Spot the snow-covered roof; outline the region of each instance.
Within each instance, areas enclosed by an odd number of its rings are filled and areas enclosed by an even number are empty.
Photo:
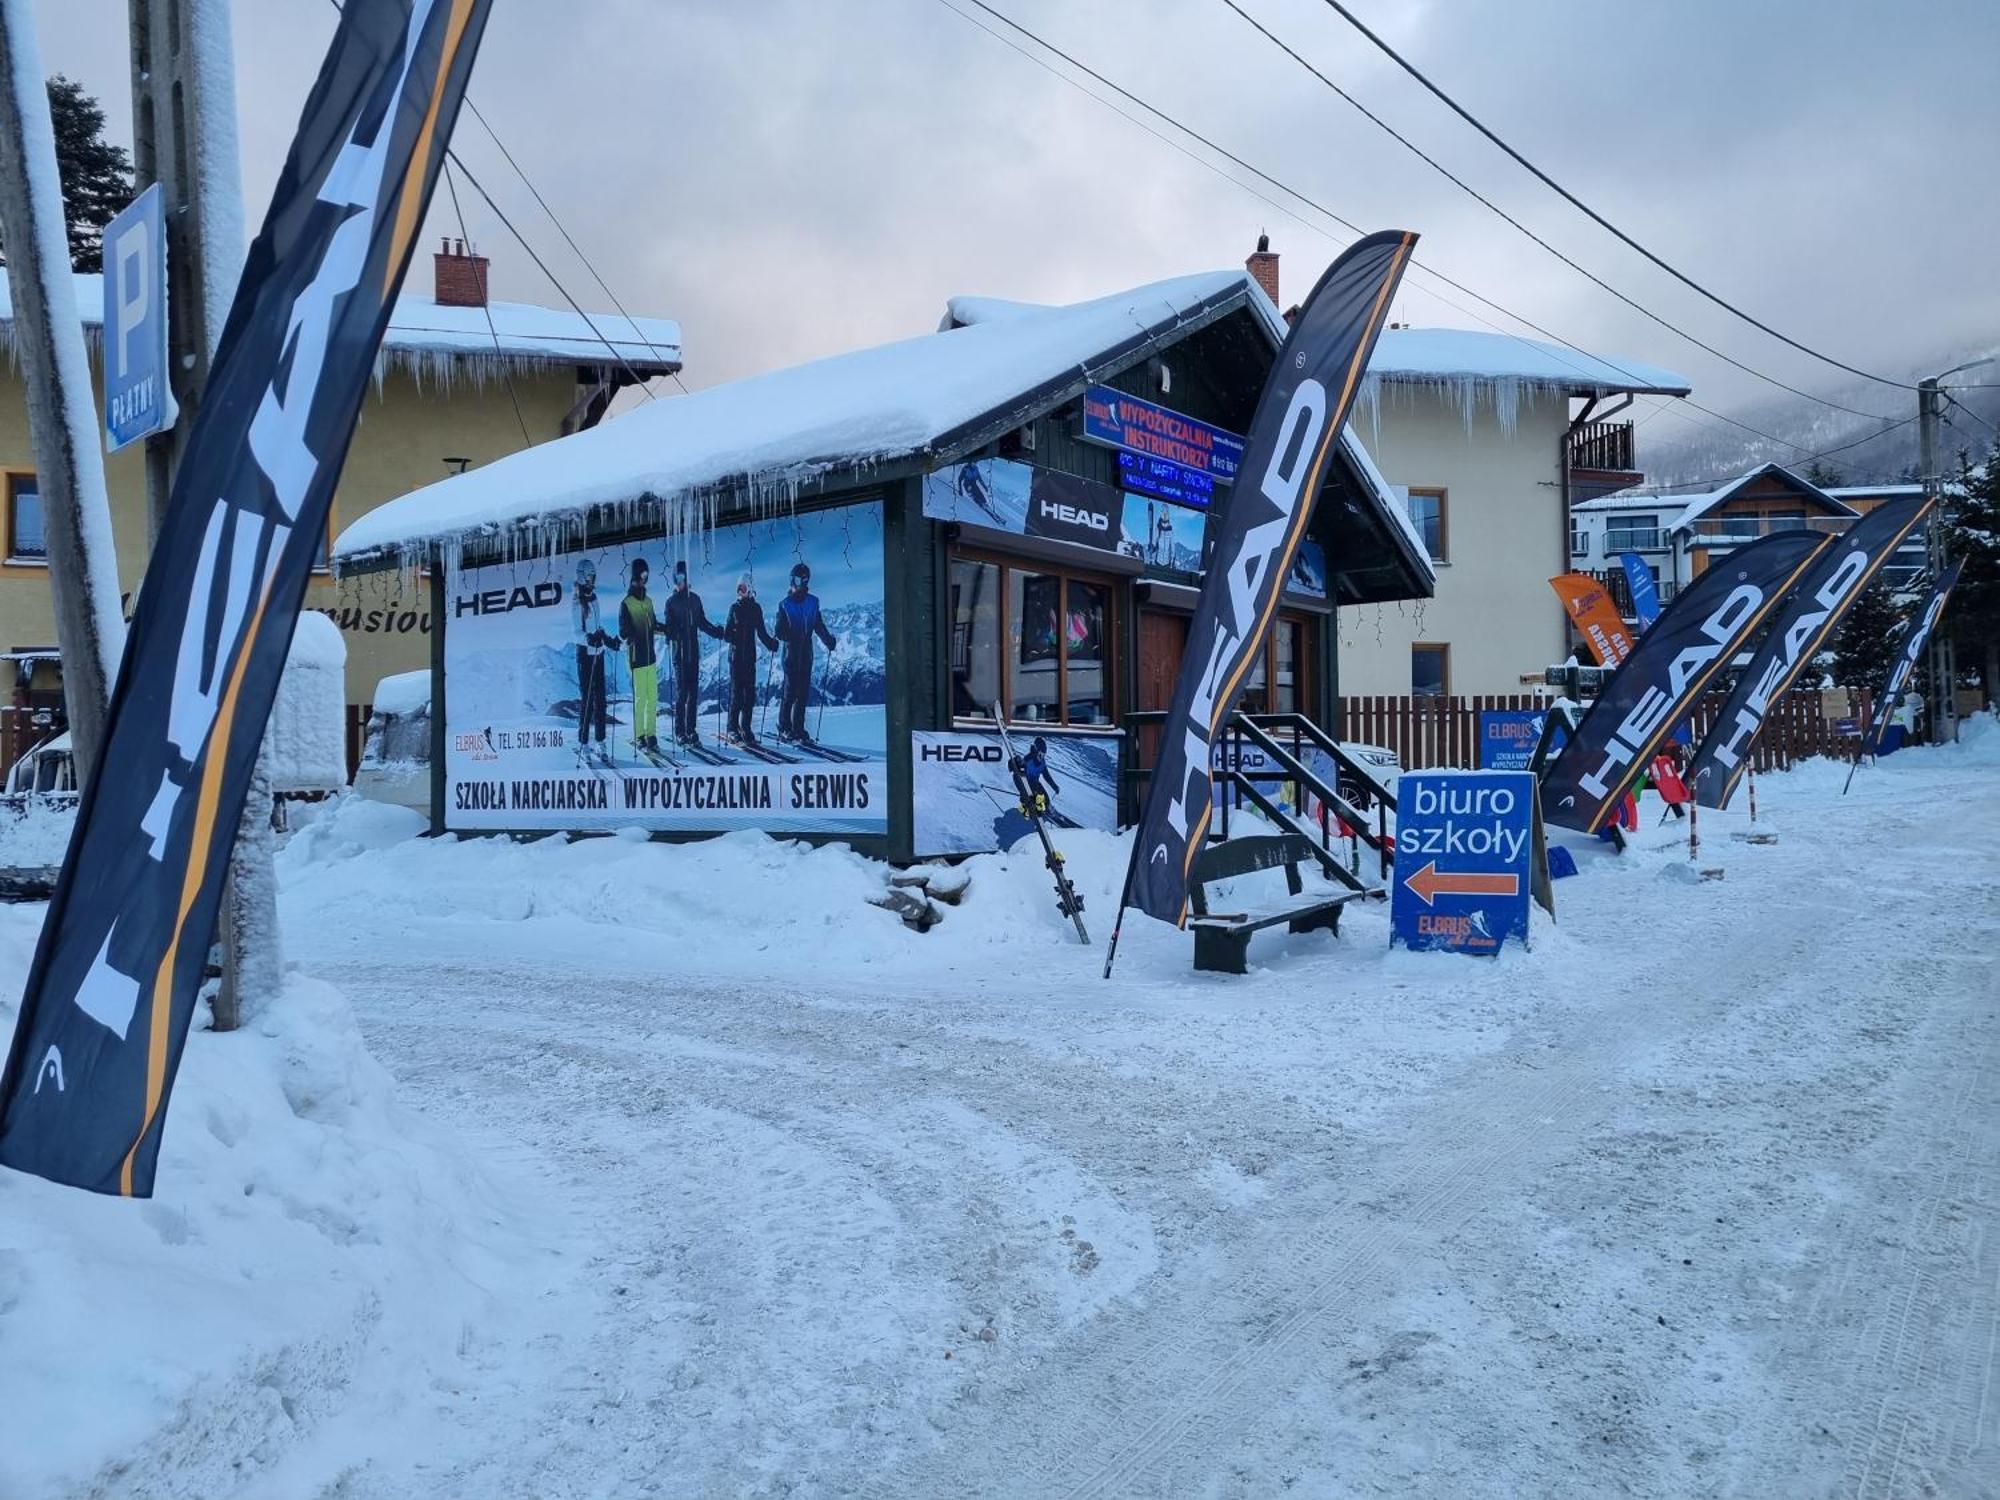
[[[1673,530],[1687,529],[1706,514],[1727,502],[1756,480],[1778,476],[1798,490],[1802,499],[1819,501],[1833,515],[1851,517],[1860,514],[1840,500],[1840,494],[1874,495],[1889,492],[1879,488],[1824,490],[1787,468],[1775,463],[1766,463],[1710,490],[1674,495],[1650,495],[1628,490],[1617,492],[1572,506],[1574,512],[1619,512],[1636,510],[1679,511],[1666,525]]]
[[[389,368],[417,367],[429,373],[456,361],[502,361],[512,364],[628,364],[641,374],[669,372],[681,368],[681,333],[678,323],[670,319],[630,318],[618,313],[587,313],[523,303],[492,301],[484,307],[440,304],[430,297],[406,292],[397,299],[377,364]],[[104,294],[100,273],[73,273],[78,316],[94,349],[100,337]],[[0,268],[0,324],[11,344],[12,303],[5,270]]]
[[[1380,383],[1445,385],[1468,381],[1515,384],[1589,395],[1625,393],[1686,396],[1692,387],[1688,379],[1672,371],[1622,357],[1614,360],[1515,335],[1466,329],[1401,327],[1383,330],[1369,365],[1369,378]]]
[[[1277,345],[1284,323],[1242,270],[1174,278],[1068,306],[1043,306],[967,297],[952,299],[941,331],[778,370],[643,405],[595,428],[527,449],[390,501],[347,526],[335,543],[334,558],[343,565],[499,533],[529,521],[563,532],[579,528],[593,508],[621,509],[643,499],[682,507],[733,493],[757,503],[786,500],[825,475],[913,462],[928,468],[976,449],[1119,369],[1150,347],[1246,306],[1263,319]],[[1375,510],[1394,516],[1413,567],[1429,568],[1409,521],[1352,433],[1342,441],[1355,472],[1377,487]]]

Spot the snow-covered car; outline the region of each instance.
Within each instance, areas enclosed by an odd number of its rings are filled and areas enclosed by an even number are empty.
[[[363,797],[429,812],[431,787],[431,673],[426,669],[385,676],[377,686],[366,730],[363,750],[353,781],[355,791]]]
[[[73,800],[79,791],[71,737],[67,731],[36,746],[21,757],[7,773],[5,795],[10,801],[37,798],[53,800]]]

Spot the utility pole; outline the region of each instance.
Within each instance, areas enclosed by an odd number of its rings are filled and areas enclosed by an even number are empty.
[[[1940,376],[1921,380],[1918,387],[1919,404],[1920,476],[1925,496],[1934,503],[1927,529],[1927,561],[1931,579],[1940,579],[1949,563],[1946,527],[1944,517],[1945,499],[1939,449],[1939,425],[1947,400]],[[1927,649],[1927,665],[1931,681],[1929,732],[1935,742],[1957,741],[1955,648],[1945,631],[1933,630]],[[1971,366],[1960,366],[1944,373],[1948,376]]]
[[[180,418],[172,430],[147,439],[148,543],[156,539],[168,505],[174,475],[197,410],[242,268],[244,245],[229,0],[129,0],[136,186],[162,185],[168,257],[170,363]],[[212,1006],[215,1030],[234,1030],[252,1005],[276,995],[283,970],[276,913],[270,781],[266,750],[260,756],[240,820],[220,922],[224,974]]]
[[[115,553],[88,359],[76,302],[53,130],[30,0],[0,0],[0,231],[4,236],[13,309],[13,342],[22,364],[38,492],[45,520],[49,570],[73,751],[81,774],[87,778],[101,746],[110,695],[123,645]]]

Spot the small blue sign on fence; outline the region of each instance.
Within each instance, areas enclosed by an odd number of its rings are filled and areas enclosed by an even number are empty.
[[[1537,837],[1537,779],[1527,772],[1422,772],[1407,772],[1399,779],[1391,940],[1416,950],[1437,948],[1484,956],[1496,955],[1507,938],[1518,937],[1525,947],[1529,938],[1529,905],[1535,884],[1535,862],[1542,841]]]
[[[103,230],[103,349],[106,445],[109,452],[172,426],[178,413],[168,376],[167,258],[162,189],[155,182],[114,218]]]
[[[1481,770],[1528,770],[1544,724],[1545,713],[1533,710],[1481,710],[1478,716],[1478,765]]]

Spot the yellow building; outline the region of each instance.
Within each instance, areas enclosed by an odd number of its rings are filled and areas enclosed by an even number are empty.
[[[406,291],[397,303],[336,491],[328,536],[383,503],[442,477],[597,423],[620,387],[681,368],[680,330],[672,321],[485,300],[486,258],[449,246],[435,256],[432,295]],[[12,359],[0,373],[0,649],[16,668],[0,686],[0,704],[57,706],[60,693],[51,590],[20,365]],[[330,614],[340,626],[348,649],[347,693],[350,704],[366,704],[382,675],[430,666],[430,617],[422,583],[379,573],[340,585],[323,571],[309,589],[307,606]],[[135,443],[105,458],[121,589],[129,606],[147,558],[147,509],[142,444]],[[101,412],[102,278],[80,273],[74,279]],[[12,301],[0,269],[0,334],[12,338]]]

